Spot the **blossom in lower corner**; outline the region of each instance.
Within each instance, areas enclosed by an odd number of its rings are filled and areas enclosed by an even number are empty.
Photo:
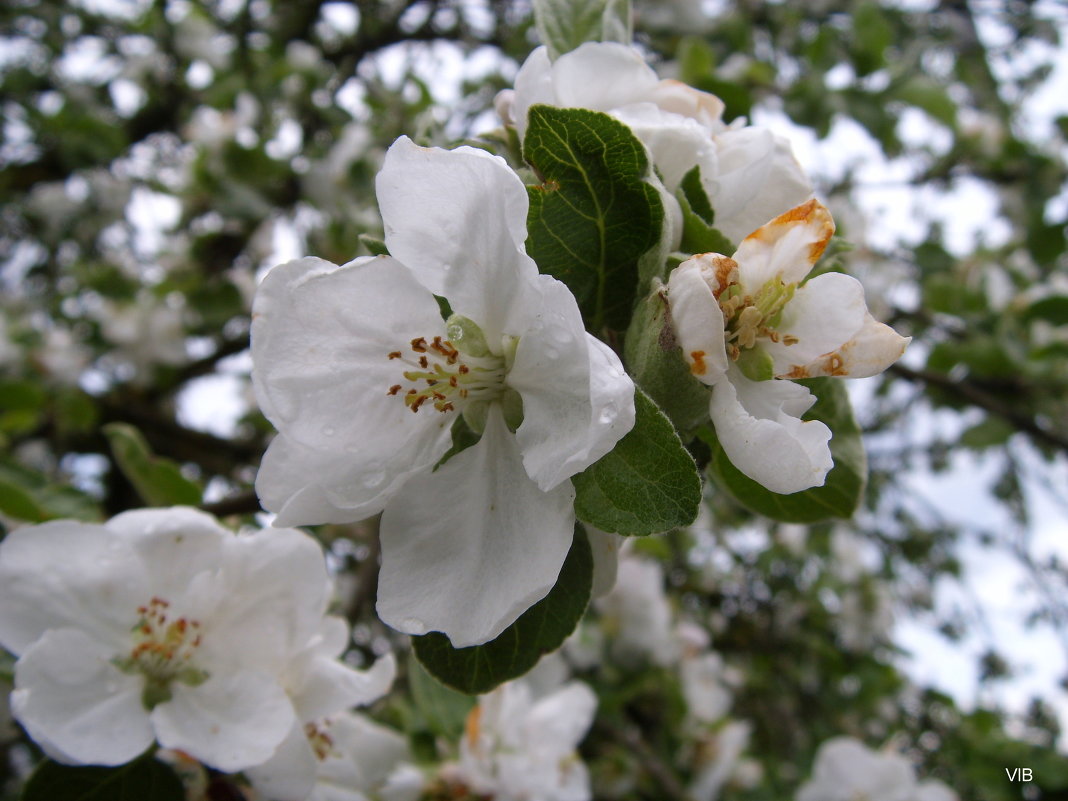
[[[732,258],[716,253],[699,254],[677,266],[668,279],[667,295],[674,333],[694,377],[712,388],[710,414],[718,439],[731,462],[742,472],[774,492],[787,494],[822,485],[832,464],[829,446],[831,431],[821,422],[800,420],[816,399],[807,388],[790,380],[822,376],[863,377],[879,374],[900,357],[910,340],[875,320],[867,310],[862,284],[852,277],[830,272],[804,281],[833,234],[835,226],[826,207],[813,199],[789,211],[745,237]]]
[[[118,765],[131,760],[156,741],[165,748],[178,749],[221,771],[235,771],[264,762],[276,751],[298,718],[286,685],[295,658],[314,648],[323,626],[330,585],[321,549],[311,537],[292,529],[233,534],[208,515],[186,507],[128,511],[101,525],[64,520],[13,530],[0,545],[0,644],[17,656],[12,711],[31,737],[52,757],[65,763]],[[331,712],[349,705],[362,676],[319,650],[306,656],[305,676],[331,677],[325,701]]]
[[[811,778],[800,788],[795,801],[854,801],[859,798],[869,801],[956,801],[957,796],[948,786],[936,780],[917,781],[913,766],[904,756],[891,751],[876,752],[853,738],[842,736],[824,742],[818,750]]]
[[[446,767],[442,774],[449,783],[462,786],[476,794],[486,794],[498,801],[526,801],[533,799],[560,801],[588,801],[591,797],[588,772],[576,749],[592,724],[597,702],[594,692],[583,682],[573,681],[537,698],[531,686],[523,679],[501,685],[492,692],[481,697],[468,716],[465,733],[460,745],[460,762]]]
[[[448,151],[418,147],[402,136],[389,150],[376,184],[390,256],[366,257],[340,267],[311,257],[281,265],[268,273],[255,298],[252,328],[253,381],[260,407],[279,432],[264,456],[255,486],[263,504],[284,525],[357,521],[382,511],[378,611],[384,622],[408,634],[443,631],[458,648],[492,640],[553,587],[573,539],[573,476],[607,453],[634,424],[633,385],[615,353],[585,331],[576,300],[562,283],[541,274],[525,252],[527,196],[521,180],[502,160],[470,147]],[[452,445],[451,430],[461,417],[479,440],[441,463]],[[435,295],[447,299],[452,315],[444,321]]]

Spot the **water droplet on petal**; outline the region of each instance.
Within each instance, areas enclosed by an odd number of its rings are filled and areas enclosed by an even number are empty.
[[[601,410],[598,419],[599,424],[608,425],[614,423],[618,416],[618,409],[613,405],[608,405]]]
[[[323,436],[328,437],[332,437],[336,434],[336,430],[333,427],[327,426],[322,428],[321,432]]]
[[[380,472],[376,473],[372,473],[364,478],[364,486],[368,488],[374,488],[379,486],[385,481],[385,474]]]
[[[410,634],[419,635],[425,634],[428,630],[426,624],[421,620],[414,618],[403,618],[400,623],[400,630]]]

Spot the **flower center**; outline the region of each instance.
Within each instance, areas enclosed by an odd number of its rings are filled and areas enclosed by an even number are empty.
[[[304,732],[315,755],[319,761],[323,761],[334,752],[334,741],[328,732],[329,723],[326,719],[319,723],[313,722],[305,724]]]
[[[168,614],[169,602],[154,596],[149,603],[138,608],[139,620],[132,630],[133,646],[127,656],[114,658],[111,663],[127,674],[143,674],[146,683],[141,700],[148,710],[171,698],[170,683],[175,680],[194,686],[203,683],[209,674],[192,664],[193,658],[201,643],[200,622],[182,617],[171,619]]]
[[[794,344],[798,341],[796,337],[789,335],[782,336],[776,329],[781,322],[782,310],[793,297],[797,284],[785,284],[777,278],[764,283],[755,294],[746,293],[743,287],[736,281],[728,285],[718,298],[725,322],[728,354],[735,360],[739,358],[742,349],[755,347],[758,338],[766,338],[774,342],[782,341],[786,345]]]
[[[411,340],[409,354],[399,351],[390,352],[387,358],[399,360],[410,369],[402,371],[402,376],[408,383],[408,389],[401,383],[391,385],[388,395],[400,395],[411,412],[417,412],[427,403],[439,412],[449,412],[475,401],[488,401],[497,399],[501,394],[506,373],[503,357],[491,355],[479,356],[463,353],[449,340],[436,336],[430,341],[423,337]]]

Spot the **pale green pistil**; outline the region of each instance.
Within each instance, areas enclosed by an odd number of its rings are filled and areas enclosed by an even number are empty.
[[[125,673],[142,675],[146,682],[141,696],[143,704],[149,710],[171,698],[170,683],[178,681],[194,687],[202,683],[209,677],[207,673],[191,663],[201,641],[200,622],[181,617],[172,620],[167,616],[168,602],[154,597],[147,605],[138,608],[140,619],[133,629],[133,647],[127,656],[113,658],[112,663]]]
[[[783,309],[793,297],[797,283],[787,284],[777,278],[764,283],[755,294],[747,294],[741,284],[734,281],[720,294],[718,300],[725,322],[725,339],[728,356],[734,361],[745,375],[752,380],[767,380],[773,378],[773,368],[771,356],[758,346],[758,340],[764,339],[789,345],[795,344],[799,340],[791,335],[781,335],[777,328],[781,323]]]

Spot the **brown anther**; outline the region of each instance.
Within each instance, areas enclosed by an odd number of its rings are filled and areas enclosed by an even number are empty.
[[[418,353],[427,353],[427,343],[425,337],[419,337],[410,341],[411,346],[413,350]]]
[[[416,389],[412,388],[413,389],[409,389],[405,396],[412,396],[418,394]]]
[[[421,356],[419,359],[419,365],[424,369],[428,368],[429,363],[427,356]]]
[[[458,385],[458,381],[457,377],[454,375],[450,377],[449,384],[453,387],[457,387]]]
[[[469,393],[467,389],[465,388],[461,388],[459,392],[460,397],[463,398],[467,398]]]
[[[454,407],[451,402],[447,402],[438,407],[440,411],[444,412],[447,411],[453,411]]]
[[[388,359],[392,360],[402,357],[402,353],[399,351],[393,351],[388,354]]]
[[[460,364],[458,371],[461,374],[466,374],[470,372],[470,368],[465,364]]]
[[[410,408],[413,413],[418,411],[422,404],[427,400],[426,396],[420,396],[412,403]]]
[[[402,389],[402,385],[396,384],[389,388],[387,395],[391,396],[395,396]]]
[[[798,337],[791,335],[783,335],[783,344],[787,346],[793,345],[798,343],[799,341]]]

